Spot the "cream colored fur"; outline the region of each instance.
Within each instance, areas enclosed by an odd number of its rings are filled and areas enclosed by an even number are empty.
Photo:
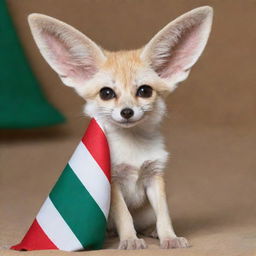
[[[118,233],[120,240],[119,249],[141,249],[146,248],[145,240],[138,238],[137,233],[159,237],[161,248],[182,248],[190,246],[185,238],[176,236],[172,226],[167,203],[164,184],[164,171],[168,158],[168,154],[165,149],[164,139],[159,130],[159,125],[166,111],[164,100],[167,94],[173,91],[178,83],[187,78],[190,70],[201,54],[206,44],[210,32],[213,12],[211,7],[204,6],[193,10],[181,16],[166,26],[159,32],[142,48],[137,50],[112,52],[104,50],[83,34],[72,27],[56,19],[40,14],[30,14],[29,22],[33,36],[43,56],[52,68],[58,73],[64,84],[73,87],[86,102],[84,110],[85,114],[91,117],[96,117],[105,128],[111,152],[112,172],[112,197],[108,229]],[[143,85],[149,85],[152,89],[152,95],[146,98],[136,95],[138,88]],[[111,88],[115,93],[115,97],[104,101],[100,96],[100,90],[105,87]],[[125,119],[120,113],[125,108],[131,108],[134,113],[131,118]]]

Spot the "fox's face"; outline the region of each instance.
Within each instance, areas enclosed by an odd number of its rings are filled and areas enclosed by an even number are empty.
[[[147,125],[157,123],[161,120],[165,112],[164,97],[175,89],[177,84],[187,78],[190,70],[201,54],[206,44],[211,27],[212,19],[212,9],[208,7],[201,7],[186,13],[170,23],[159,32],[143,47],[137,50],[112,52],[104,50],[98,46],[90,39],[69,25],[50,17],[39,14],[33,14],[29,16],[29,23],[35,40],[43,56],[53,69],[58,73],[64,84],[75,88],[78,94],[86,100],[85,113],[90,116],[121,127],[127,128],[141,124]]]
[[[165,90],[165,85],[159,76],[155,72],[154,73],[148,64],[140,59],[141,50],[136,50],[134,51],[122,51],[113,53],[103,52],[107,57],[105,62],[100,66],[99,70],[88,84],[84,88],[84,90],[80,91],[80,95],[86,99],[87,103],[85,107],[85,113],[91,116],[99,117],[106,122],[111,122],[119,126],[128,128],[147,121],[153,120],[158,122],[164,113],[165,107],[162,97]]]

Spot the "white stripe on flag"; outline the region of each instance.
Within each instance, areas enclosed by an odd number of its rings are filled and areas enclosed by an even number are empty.
[[[103,171],[97,163],[86,147],[82,142],[80,142],[69,162],[69,164],[72,169],[82,183],[96,202],[101,209],[107,220],[109,210],[110,202],[110,185],[109,181],[105,175]]]
[[[80,242],[69,227],[55,207],[49,197],[48,197],[41,208],[36,218],[39,224],[49,238],[60,250],[71,251],[79,250],[83,247]]]

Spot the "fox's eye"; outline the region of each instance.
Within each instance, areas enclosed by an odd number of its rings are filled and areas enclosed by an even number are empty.
[[[144,98],[148,98],[152,96],[152,92],[153,90],[150,86],[146,85],[143,85],[139,87],[137,91],[136,96]]]
[[[110,88],[109,87],[105,87],[101,89],[100,92],[100,96],[102,100],[109,100],[115,98],[116,96],[115,92]]]

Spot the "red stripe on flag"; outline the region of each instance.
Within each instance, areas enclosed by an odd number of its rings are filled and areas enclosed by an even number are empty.
[[[30,228],[21,242],[21,243],[11,247],[11,249],[18,250],[41,250],[54,249],[58,249],[52,242],[45,233],[41,227],[38,223],[36,219],[35,219]]]
[[[95,160],[101,168],[105,174],[109,181],[110,181],[110,154],[107,139],[104,133],[101,128],[98,124],[95,119],[92,119],[82,139],[83,144],[84,144]]]

